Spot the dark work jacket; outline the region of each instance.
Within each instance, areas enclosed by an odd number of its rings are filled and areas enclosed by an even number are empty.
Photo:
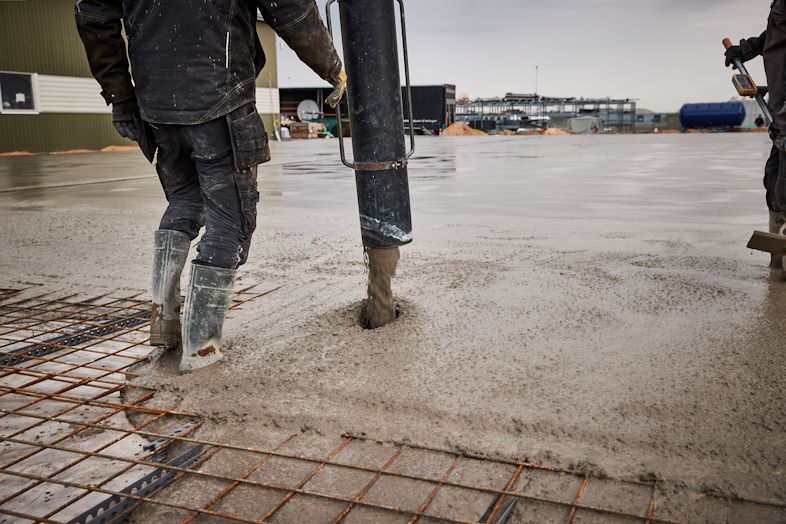
[[[768,103],[774,114],[774,127],[782,134],[786,129],[786,5],[783,0],[776,0],[772,6],[770,14],[764,43],[762,47],[762,52],[769,91]]]
[[[266,61],[256,31],[257,8],[271,26],[318,75],[331,82],[342,68],[332,41],[321,21],[314,0],[77,0],[75,6],[76,25],[86,50],[92,73],[102,87],[102,95],[108,103],[121,102],[136,97],[144,120],[157,123],[195,124],[213,120],[255,99],[255,79]],[[121,19],[128,41],[128,52],[133,80],[132,84],[125,44],[121,32]]]
[[[772,3],[766,31],[759,36],[741,40],[740,46],[744,62],[761,55],[763,57],[769,92],[768,104],[774,115],[773,127],[781,132],[786,131],[786,2],[782,0],[776,0]]]

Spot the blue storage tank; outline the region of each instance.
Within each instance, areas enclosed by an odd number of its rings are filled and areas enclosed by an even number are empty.
[[[679,115],[682,128],[725,128],[741,126],[745,118],[745,108],[743,103],[738,101],[730,101],[732,102],[714,103],[702,103],[684,104],[681,109]]]

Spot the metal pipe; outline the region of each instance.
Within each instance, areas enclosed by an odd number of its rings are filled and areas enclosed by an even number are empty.
[[[406,152],[394,0],[339,0],[339,8],[345,65],[348,78],[347,97],[354,158],[354,162],[350,164],[356,171],[356,184],[363,246],[373,248],[397,247],[412,242],[412,230],[407,165],[407,159],[413,152]],[[402,30],[405,26],[403,3],[399,0]],[[412,119],[410,115],[410,139],[413,140]],[[405,48],[404,53],[405,61],[408,56]],[[407,103],[411,107],[411,95]]]

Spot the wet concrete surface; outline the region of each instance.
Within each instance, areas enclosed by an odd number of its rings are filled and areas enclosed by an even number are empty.
[[[659,136],[420,138],[410,171],[415,242],[405,247],[393,285],[403,314],[395,323],[369,333],[358,326],[356,309],[366,290],[353,173],[339,164],[336,141],[273,143],[273,162],[262,167],[259,224],[248,262],[238,280],[284,287],[232,316],[225,327],[226,358],[220,365],[179,377],[175,355],[165,355],[142,370],[144,382],[161,388],[160,404],[206,414],[210,438],[229,438],[242,428],[253,433],[288,427],[332,436],[346,431],[382,441],[398,441],[543,462],[620,479],[653,478],[708,494],[725,494],[785,503],[786,401],[784,348],[786,288],[781,272],[768,270],[769,256],[744,248],[753,228],[766,229],[767,216],[761,179],[770,144],[762,133]],[[153,232],[165,205],[154,170],[138,152],[0,158],[1,285],[29,282],[85,288],[148,288]],[[672,516],[692,510],[688,502],[670,510]],[[84,184],[116,177],[132,180]]]

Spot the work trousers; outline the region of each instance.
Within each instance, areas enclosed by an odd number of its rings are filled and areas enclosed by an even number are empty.
[[[786,210],[786,176],[783,172],[783,168],[786,164],[785,154],[773,145],[769,158],[765,166],[764,180],[763,180],[766,193],[766,203],[769,210],[774,211],[781,211]]]
[[[197,247],[198,254],[193,263],[230,269],[235,269],[247,261],[252,235],[255,229],[259,196],[257,189],[257,164],[269,160],[269,152],[263,124],[253,104],[249,104],[225,116],[197,125],[163,124],[150,123],[158,151],[156,169],[169,205],[160,222],[160,229],[179,231],[195,239],[204,225],[205,231]]]

